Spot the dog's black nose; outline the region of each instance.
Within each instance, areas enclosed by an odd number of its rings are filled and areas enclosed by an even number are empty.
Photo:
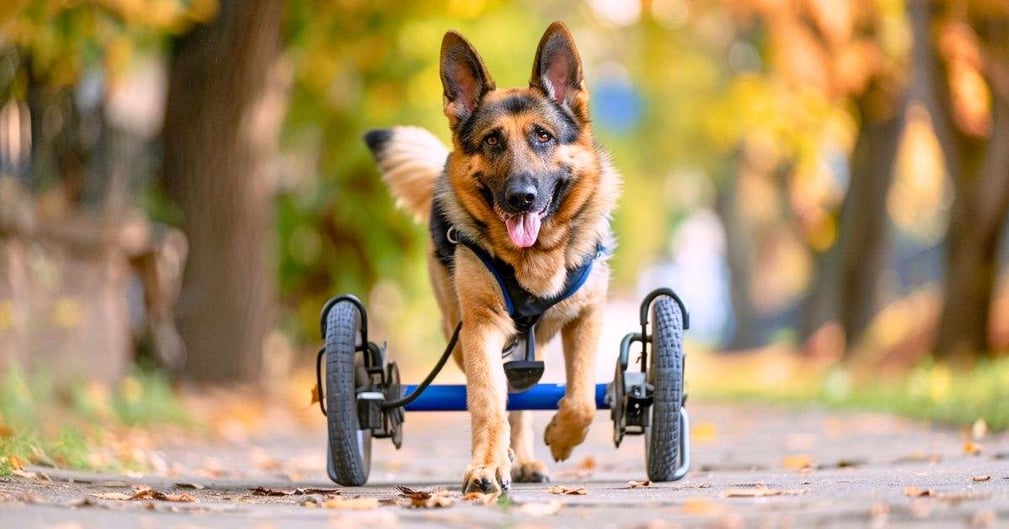
[[[519,211],[528,211],[534,203],[537,197],[537,189],[533,180],[528,177],[520,177],[512,180],[508,185],[506,192],[506,199],[510,207]]]

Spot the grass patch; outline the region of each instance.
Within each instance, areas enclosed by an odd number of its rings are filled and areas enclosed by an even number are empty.
[[[793,374],[792,379],[775,385],[757,388],[736,386],[732,384],[712,384],[712,380],[705,380],[707,387],[693,387],[688,390],[706,397],[756,401],[785,405],[824,405],[838,409],[862,410],[892,413],[937,423],[960,426],[969,425],[981,417],[992,430],[1009,430],[1009,381],[1009,358],[979,361],[972,369],[956,370],[930,359],[900,375],[890,375],[874,377],[854,374],[857,370],[850,370],[842,366],[835,366],[817,373],[806,372]]]
[[[120,432],[136,426],[149,426],[169,424],[192,426],[166,375],[150,371],[134,371],[112,388],[96,383],[82,383],[63,390],[57,390],[49,377],[42,373],[27,374],[16,368],[11,368],[0,379],[0,476],[9,475],[26,463],[64,468],[106,470],[128,468],[137,469],[137,463],[118,456],[96,456],[97,452]]]

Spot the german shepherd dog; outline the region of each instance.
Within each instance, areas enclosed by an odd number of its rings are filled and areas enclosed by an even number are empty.
[[[472,460],[463,473],[463,492],[501,493],[512,482],[549,481],[547,467],[534,458],[531,412],[507,412],[507,383],[501,354],[516,342],[516,324],[504,298],[504,285],[488,263],[487,256],[511,271],[519,286],[532,296],[544,299],[558,298],[568,286],[572,269],[588,270],[576,290],[544,312],[535,327],[535,341],[540,351],[555,334],[561,333],[566,369],[566,391],[543,435],[555,461],[566,460],[586,436],[595,414],[594,393],[595,360],[610,272],[604,249],[613,248],[609,217],[619,194],[620,179],[602,148],[593,141],[581,61],[570,31],[558,21],[548,27],[539,43],[528,88],[497,89],[480,56],[464,37],[450,30],[441,45],[440,72],[444,93],[444,109],[452,134],[452,151],[424,129],[405,127],[371,131],[365,138],[396,201],[430,226],[429,276],[442,313],[446,339],[462,320],[455,360],[465,372],[472,425]]]

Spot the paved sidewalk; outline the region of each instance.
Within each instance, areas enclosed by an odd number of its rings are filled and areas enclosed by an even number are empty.
[[[257,486],[284,492],[300,488],[335,488],[325,475],[323,418],[307,432],[290,428],[240,443],[162,447],[157,453],[167,468],[154,475],[113,475],[30,468],[51,478],[14,476],[0,479],[0,528],[170,528],[407,527],[577,527],[582,528],[743,527],[1009,527],[1009,435],[989,435],[966,447],[964,433],[882,415],[793,410],[749,405],[689,403],[694,426],[693,471],[681,482],[630,487],[627,482],[645,480],[642,438],[626,438],[621,449],[613,449],[609,417],[601,411],[587,442],[565,463],[551,465],[555,481],[547,485],[515,484],[506,503],[486,506],[461,500],[458,493],[461,472],[467,461],[469,434],[466,414],[411,414],[407,418],[403,450],[395,451],[388,441],[375,440],[371,484],[361,488],[342,488],[339,497],[315,490],[303,495],[261,496],[249,491]],[[426,509],[398,506],[396,484],[423,490],[447,489],[447,507]],[[155,492],[190,496],[198,502],[114,499],[134,494],[142,486]],[[584,489],[585,495],[560,495],[547,492],[552,485]],[[535,417],[540,430],[550,417],[545,412]],[[537,449],[544,458],[549,454],[541,442]]]

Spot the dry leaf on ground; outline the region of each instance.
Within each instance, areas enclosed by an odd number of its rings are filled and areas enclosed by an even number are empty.
[[[630,489],[639,488],[650,487],[652,483],[650,480],[640,481],[631,480],[627,482],[627,488]]]
[[[977,482],[985,482],[990,480],[991,479],[991,475],[978,475],[972,477],[972,481]]]
[[[93,493],[88,496],[96,499],[105,500],[126,501],[131,499],[132,495],[122,493],[110,492],[108,493]]]
[[[252,495],[277,497],[282,496],[315,494],[334,495],[341,494],[341,489],[335,488],[307,488],[285,489],[273,489],[260,486],[255,488],[249,489]]]
[[[924,497],[933,496],[934,493],[932,489],[927,488],[923,489],[913,486],[909,486],[904,489],[904,495],[911,497]]]
[[[552,494],[567,495],[585,495],[588,493],[584,487],[571,487],[563,486],[557,485],[559,486],[553,486],[547,489],[547,492]]]
[[[689,498],[683,502],[682,509],[685,514],[692,515],[709,515],[721,512],[723,507],[704,498]]]
[[[379,506],[379,499],[372,497],[350,498],[348,499],[337,496],[323,502],[321,506],[328,509],[349,510],[366,510],[377,509]]]
[[[775,496],[788,495],[800,495],[805,494],[806,490],[802,489],[774,489],[763,486],[751,487],[733,488],[722,491],[722,497],[731,498],[751,498]]]
[[[404,486],[397,486],[401,496],[409,501],[404,506],[416,508],[442,508],[451,506],[454,502],[454,495],[447,491],[420,491]]]
[[[206,488],[204,485],[195,483],[176,483],[175,486],[179,488],[191,489],[198,490],[202,490]]]
[[[806,454],[791,454],[783,458],[781,463],[784,468],[795,471],[805,471],[810,470],[815,466],[810,455]]]
[[[979,444],[969,440],[964,442],[962,449],[964,454],[969,455],[980,455],[983,451],[983,446]]]
[[[130,500],[155,500],[172,502],[191,503],[196,503],[200,500],[187,493],[177,494],[166,493],[153,490],[149,488],[141,488],[128,498]]]
[[[18,457],[14,455],[8,455],[6,458],[9,466],[14,470],[20,471],[24,471],[24,462]]]
[[[543,517],[553,515],[559,512],[564,507],[564,503],[558,500],[554,500],[544,503],[524,503],[519,506],[519,511],[525,514],[535,517]]]
[[[919,463],[926,462],[932,464],[937,464],[942,461],[942,456],[937,454],[929,454],[917,452],[896,458],[893,462],[894,464],[909,463]]]

